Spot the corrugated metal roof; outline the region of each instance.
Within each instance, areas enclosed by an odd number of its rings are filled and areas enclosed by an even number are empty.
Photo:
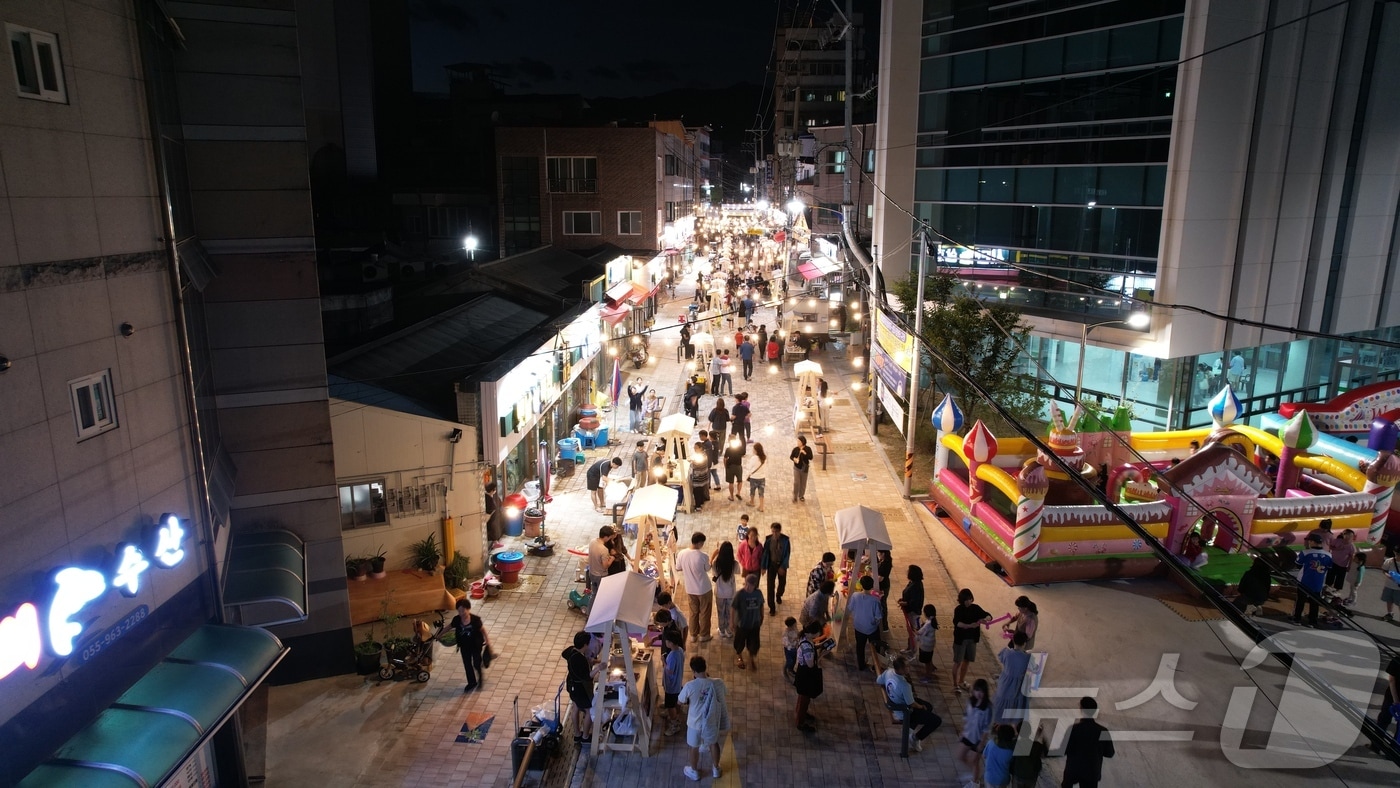
[[[494,295],[487,295],[328,360],[328,373],[350,381],[362,381],[404,395],[455,421],[452,383],[474,376],[485,366],[492,364],[550,318],[545,314]]]

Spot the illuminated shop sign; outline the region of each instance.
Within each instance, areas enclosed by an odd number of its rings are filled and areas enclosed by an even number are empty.
[[[139,593],[146,573],[153,567],[172,568],[180,564],[187,555],[183,545],[188,534],[186,526],[175,514],[165,514],[160,517],[143,544],[119,543],[112,560],[105,568],[62,567],[50,575],[52,592],[45,607],[26,601],[10,615],[0,619],[0,680],[22,667],[33,670],[38,666],[44,645],[53,656],[63,659],[74,654],[86,630],[97,619],[80,615],[112,589],[131,598]],[[84,662],[123,634],[146,616],[143,606],[115,626],[109,628],[83,645],[80,656]]]

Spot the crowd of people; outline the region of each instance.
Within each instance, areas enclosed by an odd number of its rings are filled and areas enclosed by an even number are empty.
[[[753,440],[757,404],[747,390],[734,391],[734,375],[752,380],[755,360],[781,364],[777,333],[755,315],[773,288],[765,280],[750,278],[721,264],[712,277],[697,276],[695,302],[703,308],[723,308],[734,315],[738,331],[687,379],[678,407],[700,426],[687,450],[690,492],[697,512],[723,505],[735,507],[736,529],[733,540],[694,531],[673,559],[680,579],[674,593],[658,590],[652,623],[661,653],[663,699],[660,724],[664,737],[685,733],[690,752],[684,775],[697,781],[707,751],[713,776],[719,776],[719,743],[731,723],[725,681],[714,674],[716,654],[706,646],[717,637],[733,649],[736,670],[758,671],[766,618],[780,620],[795,546],[780,522],[751,523],[750,512],[764,512],[770,455],[762,442]],[[1037,607],[1024,596],[1004,626],[1007,644],[998,654],[996,682],[969,676],[990,614],[975,604],[971,590],[962,589],[952,615],[952,683],[966,708],[946,710],[937,697],[919,697],[914,685],[930,685],[939,678],[934,659],[940,626],[936,608],[926,597],[921,566],[906,566],[903,593],[892,594],[893,557],[881,550],[869,575],[853,579],[845,610],[851,624],[856,675],[870,669],[898,721],[908,715],[909,749],[922,752],[925,741],[943,728],[943,715],[962,713],[957,734],[969,785],[1033,785],[1046,750],[1040,731],[1022,731],[1027,713],[1025,686],[1038,627]],[[781,618],[782,673],[794,695],[792,724],[802,733],[816,733],[818,720],[813,706],[826,690],[824,666],[836,654],[833,617],[838,605],[836,555],[827,551],[808,572],[799,610]],[[628,463],[611,457],[588,467],[587,488],[602,488],[609,474],[626,475],[639,485],[668,454],[664,444],[649,452],[646,434],[655,430],[661,396],[642,384],[628,387],[629,430],[639,434]],[[560,656],[569,664],[568,692],[580,714],[574,727],[580,742],[592,736],[590,663],[580,659],[590,640],[581,632]],[[586,580],[591,590],[609,573],[627,571],[628,561],[619,530],[604,525],[588,550]],[[793,480],[790,502],[805,504],[813,452],[805,436],[798,436],[788,454]],[[1093,786],[1102,757],[1111,756],[1110,745],[1072,748],[1069,756],[1079,784]],[[885,642],[892,630],[890,598],[898,600],[894,616],[904,640],[898,649]],[[691,322],[679,331],[686,358],[693,357]],[[1094,725],[1087,706],[1081,725]]]

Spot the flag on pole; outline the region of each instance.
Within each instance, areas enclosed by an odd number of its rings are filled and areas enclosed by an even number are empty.
[[[615,410],[619,401],[622,390],[622,378],[620,368],[620,359],[615,358],[612,375],[610,392],[613,405]]]

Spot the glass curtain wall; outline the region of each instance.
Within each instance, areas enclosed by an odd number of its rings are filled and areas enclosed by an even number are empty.
[[[1400,351],[1370,343],[1368,338],[1400,343],[1400,326],[1349,335],[1345,340],[1303,339],[1242,349],[1160,360],[1121,350],[1090,345],[1085,348],[1084,397],[1111,409],[1123,400],[1133,406],[1135,431],[1194,428],[1211,424],[1207,403],[1228,383],[1244,403],[1247,423],[1256,424],[1261,413],[1276,412],[1282,402],[1325,402],[1361,386],[1379,382],[1400,380]],[[1064,407],[1073,405],[1080,349],[1079,342],[1032,337],[1027,346],[1036,363],[1025,362],[1026,376]],[[1232,371],[1232,361],[1237,354],[1243,362]]]
[[[919,108],[914,212],[945,237],[939,267],[969,279],[979,297],[1007,300],[1031,312],[1088,319],[1119,315],[1125,296],[1148,299],[1154,289],[1171,122],[1184,0],[1063,1],[1009,4],[972,0],[926,0]],[[1118,297],[1088,294],[1075,283],[1113,291]]]

